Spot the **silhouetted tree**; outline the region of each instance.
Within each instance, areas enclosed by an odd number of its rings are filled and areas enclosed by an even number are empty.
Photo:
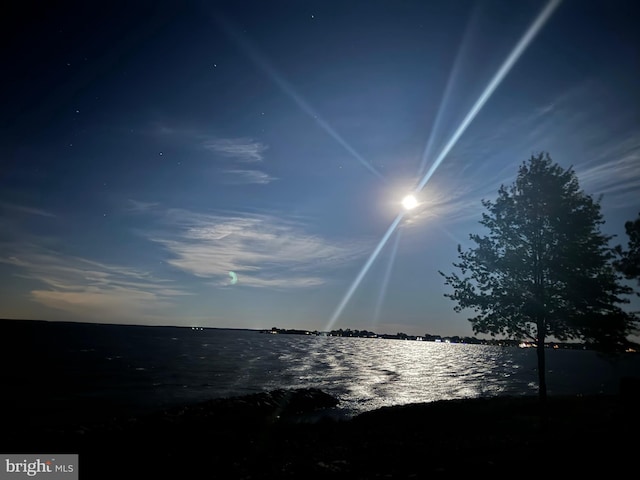
[[[547,153],[532,157],[521,165],[515,183],[508,187],[500,186],[497,201],[481,201],[489,213],[483,213],[480,224],[488,229],[488,235],[469,235],[476,246],[465,251],[458,245],[459,263],[454,263],[461,273],[443,274],[446,284],[453,288],[453,293],[444,295],[456,302],[455,311],[472,310],[477,314],[469,319],[475,333],[501,334],[511,338],[532,340],[537,344],[539,395],[543,403],[547,394],[545,371],[545,340],[550,336],[562,341],[580,339],[601,350],[614,351],[628,344],[627,336],[634,331],[637,319],[616,304],[629,303],[619,295],[630,293],[631,289],[622,285],[612,262],[615,254],[608,244],[611,237],[601,233],[599,227],[603,222],[599,203],[580,190],[578,181],[572,169],[565,170],[553,163]]]
[[[617,246],[616,249],[621,258],[616,262],[616,266],[621,273],[628,279],[637,279],[639,287],[640,285],[640,212],[636,221],[627,221],[625,224],[626,235],[629,237],[627,250],[623,250],[621,246]]]

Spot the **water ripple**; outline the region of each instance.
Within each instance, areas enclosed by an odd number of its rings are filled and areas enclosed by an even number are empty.
[[[49,400],[71,405],[74,395],[84,398],[90,396],[103,398],[109,401],[155,407],[283,388],[317,387],[339,398],[341,409],[352,414],[384,406],[419,402],[502,395],[533,395],[537,393],[537,364],[535,350],[492,346],[377,339],[263,334],[253,331],[208,330],[167,335],[151,335],[144,329],[133,335],[122,326],[127,336],[90,335],[71,342],[69,335],[59,337],[56,351],[20,351],[30,362],[13,362],[23,366],[24,372],[12,372],[12,377],[30,378],[32,365],[39,365],[40,370],[55,369],[55,376],[63,372],[67,398],[61,388],[56,388]],[[620,376],[640,374],[640,356],[628,356],[615,363],[607,362],[590,351],[549,349],[547,353],[547,377],[549,394],[588,394],[617,392]]]

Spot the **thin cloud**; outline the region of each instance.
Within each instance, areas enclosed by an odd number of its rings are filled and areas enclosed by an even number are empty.
[[[584,168],[577,167],[576,171],[582,184],[589,190],[601,194],[619,206],[632,206],[638,204],[638,192],[640,188],[640,133],[636,135],[617,142],[609,142],[602,146],[601,152],[595,155],[595,161]]]
[[[264,162],[265,153],[268,148],[266,144],[249,137],[241,137],[225,138],[203,133],[194,129],[182,128],[173,128],[161,124],[155,126],[153,130],[154,134],[165,137],[169,136],[186,141],[199,150],[203,149],[223,159],[223,164],[227,164],[220,171],[223,182],[229,185],[268,184],[279,179],[263,171],[252,168],[241,168],[247,164],[254,164]],[[131,201],[131,211],[142,211],[148,206],[142,202]]]
[[[326,283],[325,279],[318,277],[306,277],[300,276],[290,277],[286,276],[275,276],[271,278],[264,278],[253,276],[240,276],[238,281],[243,285],[258,288],[286,289],[293,288],[308,288],[322,285]],[[226,281],[219,281],[219,282],[212,284],[217,287],[231,285]]]
[[[629,206],[637,204],[637,192],[640,185],[640,128],[624,128],[635,115],[633,108],[629,109],[627,105],[617,103],[610,92],[605,91],[595,82],[587,81],[555,101],[556,111],[550,120],[539,127],[540,134],[549,137],[554,135],[562,137],[557,139],[558,143],[570,143],[582,153],[577,158],[567,159],[573,166],[582,186],[587,192],[597,195],[603,194],[607,203],[621,207]]]
[[[165,247],[173,257],[168,263],[179,269],[199,277],[214,279],[217,285],[228,285],[228,272],[233,271],[240,277],[239,285],[256,287],[305,288],[326,283],[331,272],[367,254],[371,245],[364,242],[331,242],[321,237],[307,233],[303,225],[268,215],[213,215],[199,214],[181,210],[173,210],[167,213],[168,226],[178,233],[165,232],[154,235],[151,239]]]
[[[492,182],[487,182],[479,185],[473,182],[464,183],[454,186],[450,180],[450,186],[446,190],[433,188],[427,191],[423,191],[419,199],[419,206],[407,215],[402,223],[402,228],[425,228],[425,226],[466,222],[474,220],[480,220],[483,210],[482,199],[495,197],[500,185],[500,179],[505,177],[500,177]]]
[[[218,139],[205,142],[205,148],[221,154],[237,164],[257,163],[264,161],[263,153],[267,148],[264,144],[245,138],[238,139]],[[278,179],[262,170],[242,168],[227,168],[222,171],[223,182],[229,185],[240,185],[257,184],[266,185]]]
[[[437,224],[454,224],[480,220],[484,208],[482,204],[482,199],[494,199],[501,185],[511,183],[517,172],[517,163],[503,162],[491,153],[465,152],[457,155],[443,163],[437,174],[437,180],[430,184],[417,195],[419,206],[407,214],[401,224],[401,228],[430,228],[429,226]]]
[[[20,205],[2,202],[0,206],[3,209],[19,213],[25,214],[45,217],[52,218],[56,218],[56,215],[47,211],[41,209]]]
[[[225,174],[229,175],[226,181],[229,184],[268,184],[278,179],[277,178],[258,170],[246,170],[232,169],[230,170],[225,170]]]
[[[11,254],[0,258],[0,262],[18,268],[17,276],[34,281],[38,286],[30,292],[31,300],[50,308],[63,311],[83,319],[152,319],[173,305],[174,298],[190,294],[165,280],[159,280],[148,273],[134,268],[106,264],[68,255],[64,255],[31,245],[31,246],[10,246]]]
[[[173,137],[176,142],[187,143],[198,149],[203,149],[226,158],[232,159],[238,162],[249,163],[261,162],[264,158],[264,152],[268,149],[267,145],[250,137],[223,137],[204,132],[197,128],[168,126],[162,123],[155,123],[150,132],[152,135],[164,137]]]
[[[625,128],[635,111],[620,104],[596,82],[586,80],[531,111],[500,119],[499,123],[485,125],[461,141],[439,171],[441,185],[447,185],[447,191],[430,192],[423,211],[416,211],[406,223],[419,225],[423,218],[435,215],[448,222],[466,220],[473,217],[480,218],[482,198],[495,199],[500,184],[511,184],[514,180],[521,162],[542,151],[548,151],[553,159],[565,168],[573,167],[583,189],[588,193],[597,196],[603,194],[605,203],[612,207],[628,207],[637,204],[640,185],[640,130]],[[571,145],[572,157],[563,156],[567,145]]]
[[[536,116],[543,116],[554,111],[555,107],[555,103],[550,103],[541,107],[537,108],[535,112]]]
[[[264,153],[268,147],[262,143],[249,138],[216,138],[203,141],[203,146],[205,149],[240,162],[247,163],[261,162],[264,158]]]
[[[146,202],[129,199],[126,208],[125,206],[125,211],[132,213],[145,213],[150,211],[154,209],[160,205],[156,202]]]

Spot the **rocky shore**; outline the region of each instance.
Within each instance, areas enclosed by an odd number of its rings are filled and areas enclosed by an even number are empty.
[[[2,447],[4,452],[39,453],[79,453],[81,479],[143,478],[278,479],[326,478],[339,479],[457,477],[469,474],[486,474],[500,478],[536,474],[552,477],[600,472],[612,475],[637,469],[635,461],[640,444],[637,396],[550,397],[543,412],[537,397],[506,397],[445,401],[383,408],[347,419],[325,414],[338,404],[338,400],[317,389],[268,391],[250,396],[214,400],[162,411],[134,418],[121,418],[95,425],[56,430],[3,432]]]

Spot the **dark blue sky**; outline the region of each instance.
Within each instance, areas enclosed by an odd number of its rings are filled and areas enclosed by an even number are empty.
[[[636,1],[422,1],[132,2],[17,2],[14,12],[2,19],[2,78],[0,122],[0,317],[254,328],[359,328],[385,333],[472,335],[466,316],[454,313],[438,270],[451,271],[458,243],[468,247],[468,233],[478,232],[482,198],[495,199],[499,185],[512,182],[522,161],[543,150],[564,167],[574,167],[584,191],[601,200],[606,232],[621,235],[614,243],[627,243],[622,224],[640,212],[640,36]],[[418,207],[400,218],[402,198],[423,181]],[[237,284],[231,284],[230,270],[237,274]]]

